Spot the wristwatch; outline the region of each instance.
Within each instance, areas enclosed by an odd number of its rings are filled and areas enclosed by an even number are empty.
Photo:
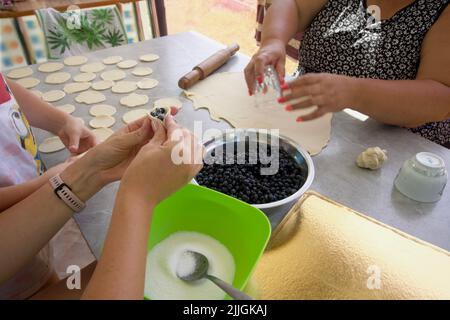
[[[59,174],[49,179],[49,182],[53,189],[56,196],[60,199],[72,210],[77,213],[83,210],[87,205],[82,201],[73,193],[71,188],[62,180]]]

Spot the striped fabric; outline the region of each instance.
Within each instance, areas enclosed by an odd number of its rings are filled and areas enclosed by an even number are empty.
[[[257,5],[257,15],[256,19],[257,23],[256,27],[255,38],[259,46],[261,41],[262,28],[265,15],[267,11],[271,4],[272,0],[258,0]],[[303,33],[298,33],[295,37],[290,40],[286,48],[287,55],[298,61],[298,54],[300,46],[300,43],[303,37]]]

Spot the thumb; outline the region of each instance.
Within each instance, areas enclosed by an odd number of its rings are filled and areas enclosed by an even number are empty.
[[[153,119],[151,121],[154,134],[152,140],[151,138],[150,143],[158,145],[161,145],[166,141],[167,137],[166,131],[163,125],[159,120]]]
[[[75,153],[78,151],[80,138],[80,133],[78,132],[72,132],[68,134],[69,138],[69,148],[68,148],[71,153]]]

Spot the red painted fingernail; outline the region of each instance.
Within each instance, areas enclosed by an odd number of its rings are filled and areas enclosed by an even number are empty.
[[[303,122],[303,118],[299,117],[297,117],[296,122],[300,122],[298,123]]]
[[[281,86],[282,91],[283,90],[285,90],[289,89],[289,85],[287,83],[283,83]]]
[[[282,103],[286,102],[286,100],[284,96],[280,96],[282,97],[279,97],[277,101],[280,103]]]
[[[251,90],[248,90],[249,97],[250,96],[254,95],[253,94]]]
[[[257,78],[258,83],[261,84],[263,83],[263,79],[264,80],[262,75],[259,75]]]
[[[293,109],[292,105],[287,105],[285,108],[286,111],[292,111]]]

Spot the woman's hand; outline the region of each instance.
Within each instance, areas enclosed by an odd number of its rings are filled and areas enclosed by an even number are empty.
[[[61,140],[67,148],[72,154],[80,154],[85,152],[96,145],[96,139],[92,132],[78,119],[71,116],[67,115],[59,128],[57,128],[55,133],[59,136]]]
[[[282,86],[283,94],[277,102],[286,104],[285,111],[291,111],[313,107],[317,107],[314,111],[306,115],[297,118],[297,122],[308,121],[318,118],[330,112],[336,112],[348,107],[353,106],[355,99],[355,88],[354,81],[357,79],[345,76],[330,74],[307,74],[287,83]]]
[[[276,40],[272,40],[262,45],[258,52],[254,55],[244,71],[247,84],[249,92],[249,96],[253,94],[255,89],[255,81],[261,83],[263,82],[264,72],[265,67],[269,65],[274,65],[279,77],[280,81],[284,84],[286,51],[284,43],[281,41]]]
[[[138,201],[149,199],[148,204],[155,205],[186,184],[202,169],[203,147],[191,132],[175,123],[174,119],[169,115],[165,121],[167,132],[163,125],[158,121],[154,121],[155,129],[155,133],[152,139],[145,145],[140,150],[136,157],[129,166],[124,175],[121,182],[121,190]]]

